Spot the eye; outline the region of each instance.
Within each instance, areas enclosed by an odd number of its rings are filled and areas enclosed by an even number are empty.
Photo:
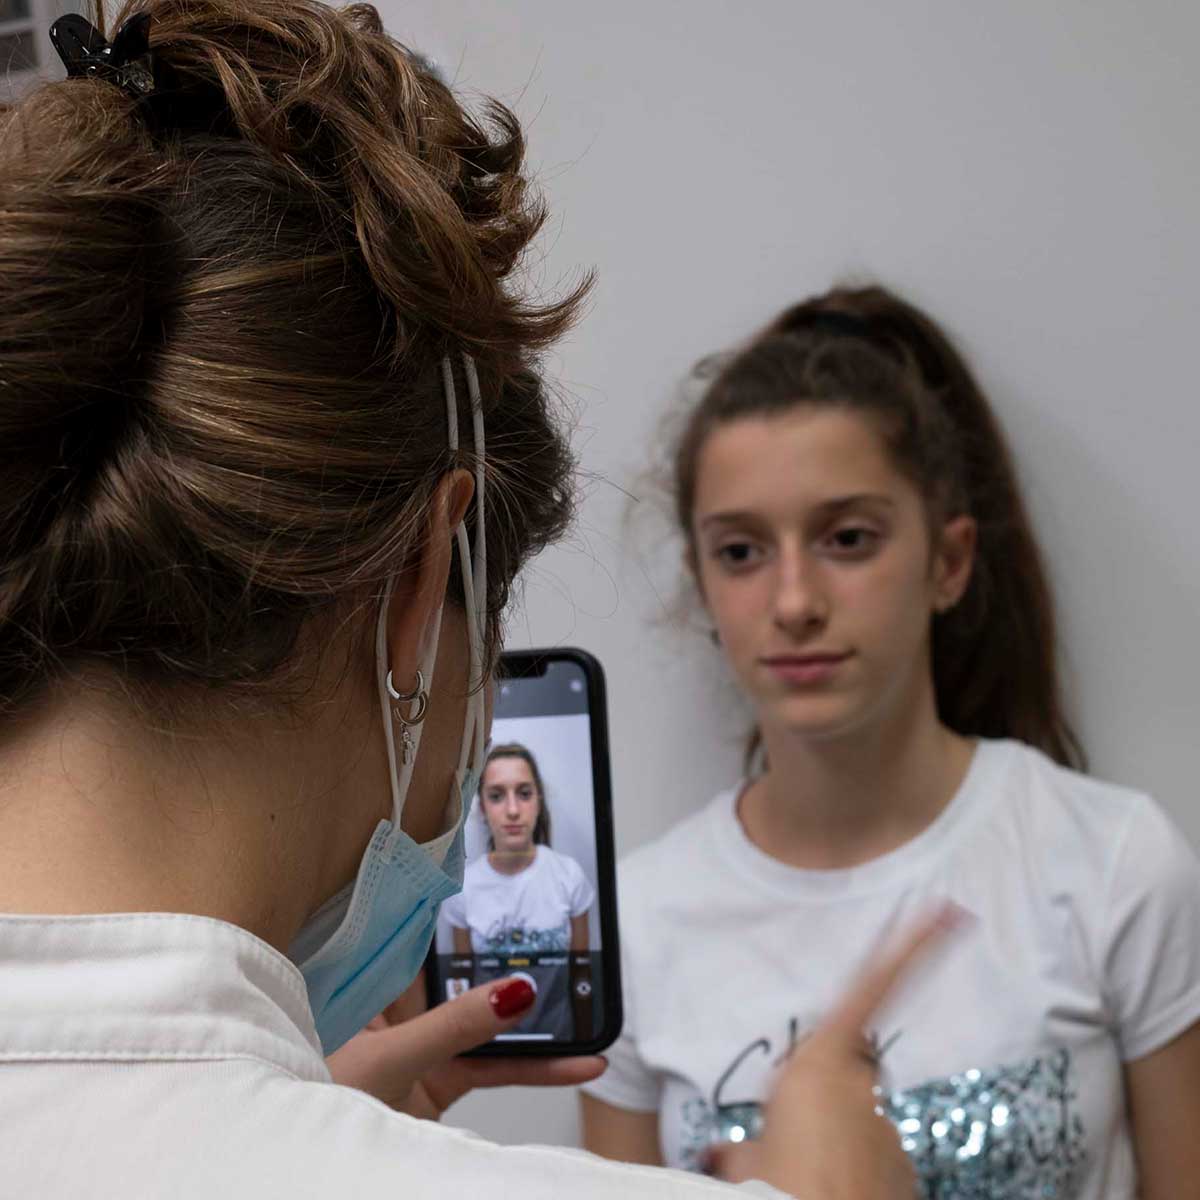
[[[751,540],[742,540],[726,541],[713,549],[713,556],[724,568],[735,571],[751,567],[760,561],[764,552],[761,546]]]
[[[877,530],[863,526],[843,526],[832,532],[826,540],[828,547],[841,558],[865,558],[875,551],[883,537]]]

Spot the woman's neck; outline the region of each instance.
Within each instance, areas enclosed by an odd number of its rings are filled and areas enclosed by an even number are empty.
[[[336,833],[336,780],[322,767],[316,750],[306,758],[303,739],[265,721],[246,722],[240,735],[155,730],[118,699],[96,693],[47,703],[19,729],[9,728],[0,749],[0,912],[39,914],[185,912],[230,921],[284,950],[301,921],[340,886],[340,876],[352,877],[354,848],[348,845],[334,869],[322,857]]]
[[[786,864],[811,869],[840,869],[866,862],[899,847],[927,828],[952,800],[968,770],[974,745],[938,722],[931,689],[914,703],[899,705],[887,718],[845,736],[821,740],[806,739],[787,729],[764,727],[763,736],[770,769],[744,791],[739,804],[739,816],[748,836],[760,849]]]
[[[534,862],[537,852],[537,846],[532,844],[529,848],[518,851],[512,851],[500,852],[493,849],[488,853],[488,861],[493,870],[500,874],[507,875],[516,875],[529,868]]]

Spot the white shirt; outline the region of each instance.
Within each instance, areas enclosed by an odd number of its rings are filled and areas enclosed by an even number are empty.
[[[218,921],[181,914],[67,917],[0,917],[0,1195],[6,1200],[332,1200],[463,1200],[472,1196],[494,1200],[714,1200],[733,1191],[713,1181],[648,1168],[605,1163],[580,1152],[556,1148],[501,1148],[458,1130],[400,1115],[364,1094],[332,1083],[322,1058],[300,974],[286,958],[248,932]]]
[[[496,871],[485,853],[467,866],[462,892],[445,901],[440,915],[453,926],[470,930],[473,950],[477,954],[511,955],[526,952],[563,951],[570,949],[570,920],[589,911],[596,892],[575,859],[538,844],[533,860],[522,870],[512,874]]]
[[[625,1033],[608,1052],[610,1071],[584,1090],[618,1107],[659,1113],[664,1160],[672,1166],[695,1167],[701,1148],[714,1137],[752,1135],[774,1068],[838,998],[872,949],[941,898],[951,898],[977,918],[880,1011],[875,1031],[891,1115],[924,1177],[926,1196],[968,1195],[978,1200],[1133,1200],[1137,1185],[1122,1092],[1122,1066],[1159,1048],[1200,1019],[1200,867],[1181,836],[1151,799],[1071,773],[1018,742],[982,742],[956,798],[922,834],[884,857],[847,870],[801,870],[784,865],[751,844],[736,816],[736,791],[720,795],[704,810],[626,860],[620,874]]]

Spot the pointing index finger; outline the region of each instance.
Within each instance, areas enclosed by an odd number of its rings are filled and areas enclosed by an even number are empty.
[[[881,962],[871,964],[828,1016],[824,1024],[825,1031],[858,1045],[864,1028],[905,976],[913,970],[919,960],[954,931],[962,927],[967,918],[966,912],[957,905],[948,902],[924,918],[908,933],[899,947],[887,953]]]

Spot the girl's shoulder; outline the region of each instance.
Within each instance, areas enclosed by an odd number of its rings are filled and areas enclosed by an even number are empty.
[[[1132,859],[1151,873],[1190,860],[1192,849],[1165,809],[1147,793],[1127,786],[1105,781],[1058,763],[1039,750],[1016,741],[984,741],[979,752],[988,755],[989,770],[983,775],[987,790],[985,832],[995,845],[1007,843],[1028,859],[1041,859],[1054,877],[1077,873],[1089,875],[1095,883],[1108,880]]]
[[[1136,818],[1158,807],[1152,798],[1140,790],[1100,779],[1055,761],[1041,750],[1015,740],[980,741],[978,753],[989,756],[987,778],[1008,811],[1038,818],[1045,822],[1066,823],[1095,831],[1099,836],[1107,837]]]
[[[1035,750],[1023,747],[1011,752],[1011,807],[1025,836],[1018,852],[1030,869],[1024,872],[1059,912],[1070,910],[1123,1060],[1129,1062],[1154,1052],[1196,1022],[1200,1009],[1200,865],[1193,846],[1164,807],[1144,792],[1098,780],[1056,764]],[[995,860],[1011,863],[1013,856],[997,853]]]
[[[557,850],[546,844],[541,844],[536,847],[535,864],[539,872],[560,877],[572,878],[583,874],[583,870],[577,860],[569,854]]]
[[[488,860],[488,853],[485,851],[467,863],[464,870],[464,894],[468,891],[467,884],[472,883],[477,886],[483,881],[489,881],[501,878],[493,869]]]

